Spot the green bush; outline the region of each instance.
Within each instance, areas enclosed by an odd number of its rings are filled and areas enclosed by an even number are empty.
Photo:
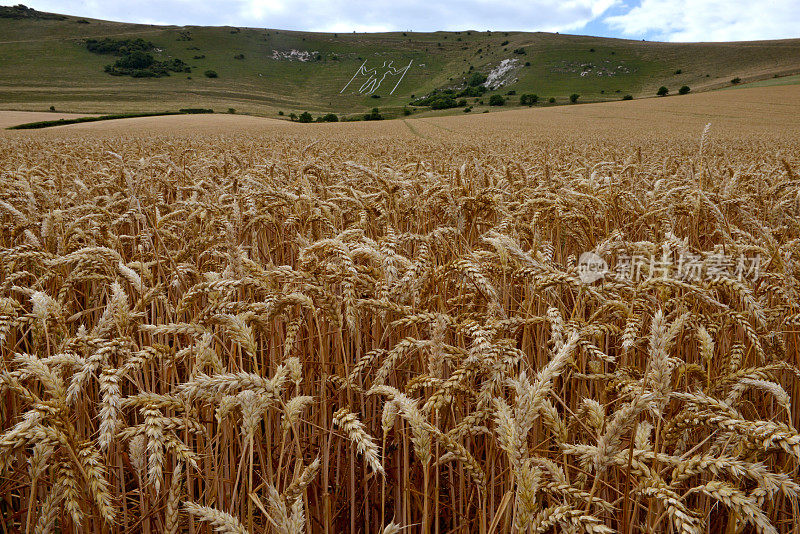
[[[151,67],[155,61],[152,55],[142,51],[137,50],[127,55],[122,57],[114,63],[114,67],[121,69],[145,69]]]
[[[492,106],[502,106],[505,104],[506,100],[500,95],[495,94],[490,97],[489,101],[489,105]]]
[[[146,78],[159,77],[159,74],[152,70],[146,69],[133,69],[123,74],[127,74],[134,78]],[[121,73],[117,75],[122,75]]]
[[[458,102],[454,98],[450,97],[442,97],[432,101],[430,104],[431,109],[437,110],[458,107]]]
[[[368,121],[377,120],[383,120],[383,118],[381,114],[380,113],[378,108],[373,108],[370,113],[364,115],[364,120]]]
[[[339,118],[336,114],[332,113],[329,113],[321,117],[321,121],[324,122],[339,122]]]
[[[550,104],[551,102],[551,104],[556,102],[556,99],[554,97],[550,97],[548,101]]]
[[[417,106],[429,106],[433,109],[446,109],[456,107],[460,107],[453,94],[453,90],[448,89],[440,92],[436,91],[426,96],[411,101],[410,104]],[[458,95],[461,96],[463,92]],[[467,104],[465,101],[463,105]]]
[[[217,78],[218,76],[217,72],[213,70],[206,70],[204,73],[204,75],[208,78]]]
[[[236,109],[231,107],[227,109],[229,114],[234,114],[236,113]]]
[[[663,86],[661,86],[657,91],[657,96],[664,96],[668,95],[669,91],[667,87]]]
[[[134,39],[124,39],[122,40],[109,38],[99,39],[86,39],[84,43],[88,51],[97,54],[127,55],[137,51],[147,52],[155,48],[153,43],[140,38]]]
[[[578,100],[580,96],[579,94],[575,93],[574,93],[570,95],[570,102],[572,103],[576,103]]]
[[[191,72],[191,68],[181,60],[176,58],[166,61],[159,61],[154,59],[152,55],[142,50],[135,50],[123,55],[113,63],[105,66],[104,71],[109,74],[116,76],[123,76],[127,75],[138,78],[149,77],[157,77],[168,76],[170,72]]]
[[[539,99],[538,95],[534,94],[522,94],[520,97],[520,105],[526,105],[531,106],[537,103]]]
[[[681,87],[680,87],[679,91],[678,91],[680,95],[683,95],[688,94],[691,90],[689,86],[685,85]]]
[[[736,77],[731,80],[731,84],[735,84],[734,85],[741,83],[741,79],[740,77]]]
[[[633,96],[629,94],[627,94],[623,96],[622,100],[633,100]]]
[[[486,82],[487,78],[484,74],[478,73],[477,72],[472,74],[468,81],[468,86],[472,87],[482,86],[481,85]]]
[[[307,111],[305,111],[299,116],[298,121],[301,123],[309,123],[313,121],[313,118],[311,114]]]

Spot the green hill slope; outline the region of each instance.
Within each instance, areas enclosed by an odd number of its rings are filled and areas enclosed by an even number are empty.
[[[469,31],[425,33],[339,34],[313,33],[253,28],[152,26],[69,17],[43,18],[35,15],[22,18],[0,18],[0,109],[43,110],[53,106],[59,111],[86,112],[141,112],[190,107],[206,107],[271,116],[307,110],[314,112],[361,113],[375,106],[396,113],[413,99],[437,89],[461,86],[474,71],[489,75],[501,65],[508,67],[503,84],[479,99],[486,102],[493,93],[532,93],[564,103],[573,92],[581,95],[580,101],[617,100],[623,95],[650,96],[663,84],[674,93],[685,83],[695,91],[726,86],[734,76],[749,81],[800,73],[800,40],[724,43],[673,44],[542,33]],[[154,45],[150,53],[156,61],[182,60],[192,70],[154,79],[107,75],[103,68],[120,58],[88,51],[86,39],[122,39],[140,38]],[[217,78],[207,78],[204,71],[215,70]],[[518,95],[508,102],[518,103]]]

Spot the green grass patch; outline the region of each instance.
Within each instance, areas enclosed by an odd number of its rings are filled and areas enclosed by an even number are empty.
[[[435,32],[329,33],[250,28],[145,25],[81,19],[70,16],[53,19],[25,12],[23,18],[0,18],[0,109],[39,109],[53,105],[64,112],[151,113],[180,107],[190,94],[198,106],[237,110],[245,114],[273,116],[277,113],[336,113],[343,116],[366,114],[372,107],[400,108],[427,96],[452,90],[451,97],[475,105],[475,97],[487,101],[494,94],[537,94],[544,103],[551,97],[565,104],[573,92],[581,95],[580,102],[619,100],[624,95],[653,96],[659,86],[666,85],[673,93],[686,84],[695,92],[720,87],[720,81],[762,73],[800,72],[800,40],[768,41],[735,45],[723,43],[662,43],[545,33],[507,32]],[[477,95],[478,87],[469,87],[468,80],[485,77],[504,60],[515,59],[519,64],[504,86]],[[370,80],[359,68],[378,69],[372,83],[382,77],[381,65],[391,62],[397,69],[411,65],[401,81],[389,75],[375,91],[376,98],[363,89]],[[458,96],[468,87],[473,94]],[[519,105],[518,97],[505,105]]]

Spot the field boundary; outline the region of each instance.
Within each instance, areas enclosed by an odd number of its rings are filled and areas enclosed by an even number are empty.
[[[190,114],[205,114],[214,113],[213,109],[190,108],[186,108],[178,111],[173,111],[149,113],[138,113],[112,114],[96,116],[81,117],[70,119],[59,119],[47,121],[39,121],[20,124],[5,128],[9,130],[28,129],[38,129],[80,123],[122,119],[133,118]]]

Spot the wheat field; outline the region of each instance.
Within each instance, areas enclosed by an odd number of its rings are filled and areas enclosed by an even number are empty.
[[[0,136],[0,419],[0,515],[3,532],[290,533],[384,532],[797,533],[799,483],[800,183],[797,137],[768,125],[736,131],[722,114],[704,129],[710,110],[698,108],[695,121],[673,129],[636,122],[629,137],[580,126],[603,107],[585,107],[583,123],[571,116],[550,125],[553,135],[525,135],[547,129],[524,112],[482,117],[305,128],[279,124],[215,132],[76,129]],[[608,264],[597,280],[584,268],[587,251]]]

